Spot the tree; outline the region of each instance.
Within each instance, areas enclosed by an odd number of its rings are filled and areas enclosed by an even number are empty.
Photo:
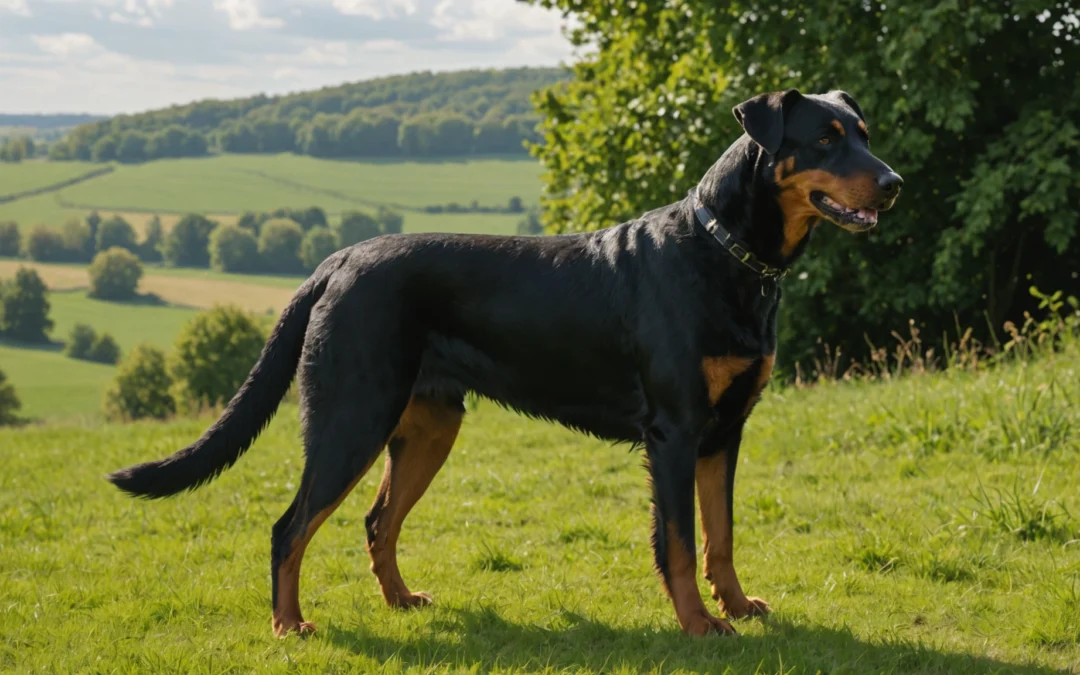
[[[129,163],[135,163],[144,161],[148,158],[146,152],[148,141],[148,136],[142,132],[136,131],[125,131],[120,137],[117,143],[116,157],[119,161]]]
[[[520,213],[525,211],[522,199],[517,196],[512,196],[509,200],[507,210],[511,213]]]
[[[112,365],[117,363],[120,357],[120,350],[119,346],[113,337],[106,333],[97,337],[90,349],[87,355],[87,359],[94,362]]]
[[[234,306],[220,306],[202,312],[186,324],[177,337],[170,367],[176,399],[187,409],[196,410],[204,406],[218,406],[227,402],[240,387],[261,353],[266,337],[255,317]]]
[[[101,223],[102,219],[98,211],[94,210],[86,216],[86,223],[90,232],[91,244],[96,243],[97,239],[97,233]]]
[[[90,227],[84,222],[73,219],[66,222],[61,233],[64,250],[61,259],[68,262],[89,262],[93,257],[95,250],[95,242],[91,235]]]
[[[380,235],[381,233],[378,221],[367,213],[354,211],[344,213],[341,219],[334,230],[338,243],[338,248],[345,248]]]
[[[164,236],[162,225],[159,217],[155,214],[147,224],[143,239],[138,248],[138,257],[145,262],[160,262],[162,259],[161,248],[163,244]]]
[[[32,158],[35,151],[35,146],[33,140],[27,136],[17,136],[12,138],[7,139],[0,148],[0,161],[18,163],[25,159]]]
[[[87,359],[97,338],[96,332],[91,326],[81,323],[76,323],[71,332],[68,340],[65,345],[64,354],[70,358],[79,359]]]
[[[530,209],[525,218],[518,222],[516,230],[518,235],[538,235],[543,234],[544,230],[543,224],[541,220],[539,212],[535,209]]]
[[[10,339],[26,342],[44,342],[48,340],[47,333],[53,328],[53,323],[49,317],[50,304],[46,296],[47,288],[37,272],[30,268],[20,267],[12,281],[4,283],[0,298],[0,334]]]
[[[334,139],[339,116],[328,115],[321,113],[301,128],[296,137],[296,145],[299,151],[305,154],[321,157],[328,157],[337,154],[337,145]]]
[[[121,363],[115,379],[105,394],[104,411],[108,420],[127,421],[148,418],[163,419],[175,414],[176,403],[171,393],[172,379],[168,371],[165,352],[146,344],[135,347]]]
[[[301,226],[294,221],[286,219],[272,219],[263,224],[258,242],[258,252],[265,270],[273,273],[286,274],[299,273],[303,268],[299,256],[300,247],[304,236]]]
[[[21,407],[21,403],[17,396],[13,385],[7,381],[7,375],[2,371],[0,371],[0,426],[9,426],[18,424],[22,421],[18,416],[18,411]]]
[[[188,214],[183,217],[170,231],[166,237],[162,249],[162,254],[166,265],[173,267],[207,267],[209,263],[209,254],[208,249],[209,237],[216,224],[212,221],[199,214]]]
[[[21,237],[18,225],[14,222],[0,222],[0,257],[16,257],[20,254],[21,246]]]
[[[880,345],[911,318],[933,340],[959,323],[980,329],[984,310],[995,328],[1035,307],[1022,291],[1029,284],[1080,295],[1080,279],[1073,278],[1080,217],[1074,206],[1080,198],[1080,97],[1070,95],[1080,77],[1080,27],[1069,4],[1012,2],[1005,11],[994,3],[943,3],[933,0],[881,4],[850,0],[792,5],[675,0],[664,3],[638,3],[616,13],[600,0],[542,0],[579,20],[572,40],[596,48],[574,66],[575,81],[535,96],[544,119],[544,145],[533,149],[547,167],[543,220],[555,231],[591,229],[621,222],[660,205],[680,200],[741,131],[730,112],[733,105],[760,92],[795,87],[809,94],[842,86],[858,101],[873,135],[874,152],[909,179],[896,209],[882,216],[882,226],[859,238],[823,227],[784,286],[779,353],[784,362],[808,357],[820,337],[852,354],[865,353],[864,334]]]
[[[209,244],[212,268],[219,271],[241,273],[254,271],[259,267],[260,261],[258,243],[254,235],[248,230],[237,225],[223,224],[215,228],[211,235]]]
[[[382,234],[394,234],[402,232],[404,217],[400,213],[380,205],[377,211],[376,219],[379,225],[379,229]]]
[[[315,227],[304,236],[300,250],[300,257],[303,265],[308,271],[313,270],[326,258],[338,250],[337,239],[328,227]]]
[[[27,257],[36,262],[63,262],[67,256],[67,250],[64,239],[61,234],[40,223],[32,229],[23,242],[24,252]]]
[[[134,253],[139,249],[134,228],[124,219],[119,216],[114,216],[100,223],[95,240],[95,251],[104,251],[116,247],[123,248]]]
[[[143,268],[137,257],[125,248],[115,247],[96,254],[88,270],[90,281],[90,297],[107,300],[129,300],[135,298],[138,284],[143,274]]]
[[[90,153],[90,159],[95,162],[107,162],[116,159],[118,146],[117,138],[112,135],[108,135],[102,137],[95,142]]]

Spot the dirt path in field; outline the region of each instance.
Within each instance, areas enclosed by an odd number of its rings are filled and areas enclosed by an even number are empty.
[[[172,305],[205,309],[217,304],[235,304],[249,311],[260,313],[271,311],[276,314],[281,311],[293,295],[294,290],[240,281],[226,281],[193,277],[169,276],[165,273],[153,271],[145,275],[139,283],[139,292],[155,294],[165,302]],[[19,267],[29,267],[35,269],[51,290],[64,290],[88,288],[89,282],[86,267],[37,263],[26,261],[0,260],[0,279],[11,279]]]

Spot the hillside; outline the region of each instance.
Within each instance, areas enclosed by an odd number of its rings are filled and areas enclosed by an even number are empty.
[[[377,79],[282,96],[258,96],[226,101],[208,100],[135,115],[123,115],[76,128],[64,141],[53,144],[49,155],[55,159],[134,162],[165,157],[198,156],[211,151],[258,153],[294,152],[322,157],[429,157],[475,153],[524,153],[523,140],[535,140],[538,118],[529,99],[535,91],[568,78],[564,70],[551,68],[521,68],[506,70],[481,70],[444,73],[421,73]]]

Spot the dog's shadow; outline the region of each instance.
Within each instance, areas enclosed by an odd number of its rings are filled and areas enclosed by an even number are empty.
[[[690,638],[675,630],[617,629],[565,611],[559,615],[555,630],[511,623],[490,608],[441,610],[440,616],[406,639],[392,639],[379,635],[363,625],[353,627],[327,626],[322,636],[338,647],[383,663],[397,660],[404,669],[450,665],[472,672],[507,671],[535,671],[724,672],[800,672],[918,672],[951,673],[959,672],[1058,673],[1056,669],[1027,663],[1011,663],[980,656],[947,652],[924,644],[886,639],[879,643],[864,642],[845,630],[797,625],[774,616],[764,619],[765,634],[730,637]]]

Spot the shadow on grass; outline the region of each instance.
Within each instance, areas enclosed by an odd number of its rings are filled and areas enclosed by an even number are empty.
[[[328,625],[321,634],[335,646],[384,662],[397,659],[402,666],[426,668],[441,664],[481,673],[496,670],[596,670],[725,672],[728,667],[737,672],[913,672],[928,673],[1001,672],[1028,674],[1056,673],[1061,671],[1034,664],[1005,662],[986,657],[940,651],[932,646],[887,638],[875,643],[862,641],[847,630],[798,625],[774,616],[764,620],[765,634],[728,637],[690,638],[675,630],[616,629],[564,610],[556,619],[554,629],[510,623],[489,608],[441,610],[439,618],[417,630],[416,635],[404,640],[390,639],[370,632],[364,624],[354,628]]]
[[[50,340],[39,342],[26,342],[0,337],[0,346],[46,352],[61,352],[64,347],[64,342]]]

